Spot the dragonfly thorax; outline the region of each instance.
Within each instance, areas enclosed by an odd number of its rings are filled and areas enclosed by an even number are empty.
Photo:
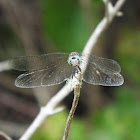
[[[68,63],[70,65],[71,65],[75,67],[75,66],[79,66],[79,65],[81,62],[81,56],[80,58],[79,53],[75,52],[73,52],[69,54]]]

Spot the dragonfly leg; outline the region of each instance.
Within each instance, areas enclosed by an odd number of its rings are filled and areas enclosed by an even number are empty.
[[[79,78],[76,77],[76,73],[77,75],[80,71],[81,73],[81,68],[79,66],[73,70],[72,75],[72,80],[74,76],[77,80]]]
[[[80,67],[78,65],[78,69],[80,73],[82,71]]]
[[[75,73],[76,73],[74,69],[72,72],[72,80],[75,76],[76,79]]]

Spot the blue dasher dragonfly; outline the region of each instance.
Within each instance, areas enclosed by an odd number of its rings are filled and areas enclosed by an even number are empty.
[[[11,61],[11,65],[13,69],[21,71],[26,71],[26,72],[18,76],[15,81],[15,85],[18,87],[23,88],[28,88],[43,87],[56,85],[68,80],[68,79],[73,77],[74,75],[75,77],[75,73],[82,72],[80,65],[86,61],[87,61],[87,68],[85,72],[83,74],[83,81],[87,82],[87,83],[95,85],[112,86],[119,86],[123,84],[124,80],[121,74],[120,75],[121,70],[120,65],[115,61],[110,59],[99,57],[92,55],[88,55],[88,57],[87,58],[87,54],[82,54],[75,52],[73,52],[69,54],[67,53],[53,53],[40,55],[32,56],[20,56],[15,58]]]

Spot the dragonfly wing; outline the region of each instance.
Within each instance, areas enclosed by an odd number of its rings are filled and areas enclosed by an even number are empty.
[[[43,71],[37,71],[35,72],[28,72],[30,73],[27,72],[18,76],[15,81],[15,85],[18,87],[23,88],[29,88],[40,87],[41,85],[41,80],[44,74],[44,73],[41,72]]]
[[[64,64],[62,60],[61,62],[56,63],[58,64],[53,64],[46,69],[34,71],[32,72],[27,72],[18,76],[15,82],[15,84],[17,87],[26,88],[31,88],[38,87],[42,86],[42,87],[46,86],[50,86],[60,84],[66,80],[66,79],[70,77],[71,73],[71,69],[72,69],[67,63],[67,66],[65,62]]]
[[[124,80],[120,73],[118,73],[122,70],[121,69],[119,65],[116,61],[109,59],[93,56],[91,55],[88,60],[88,63],[87,68],[83,76],[83,80],[88,83],[91,84],[97,85],[110,86],[118,86],[123,84]],[[84,59],[83,60],[84,62]]]
[[[10,61],[10,64],[12,68],[20,71],[33,71],[37,70],[46,69],[51,65],[52,65],[57,62],[62,61],[66,61],[67,63],[68,55],[67,53],[51,53],[49,54],[38,55],[32,56],[22,56],[16,57]]]
[[[87,57],[86,53],[84,56],[83,54],[83,61],[87,60],[90,65],[93,65],[97,68],[103,72],[107,74],[110,73],[120,73],[121,72],[121,68],[119,64],[115,61],[114,60],[105,58],[99,57],[92,55],[87,55],[90,57]],[[86,59],[88,58],[88,60]]]
[[[83,80],[88,83],[91,84],[97,85],[110,86],[119,86],[123,84],[124,80],[122,76],[120,75],[122,74],[116,73],[111,73],[109,74],[105,73],[99,69],[95,69],[92,65],[88,65],[87,68],[87,69],[84,74],[83,76]]]
[[[72,72],[72,68],[69,64],[68,66],[67,60],[64,64],[64,62],[58,62],[57,66],[55,68],[51,68],[51,66],[47,71],[43,77],[41,82],[42,84],[42,86],[50,86],[59,84],[65,81],[71,76]]]

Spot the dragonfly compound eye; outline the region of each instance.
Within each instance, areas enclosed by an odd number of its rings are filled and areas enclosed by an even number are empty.
[[[79,55],[75,54],[71,56],[69,56],[68,60],[68,64],[73,66],[77,66],[81,63],[81,59]]]

